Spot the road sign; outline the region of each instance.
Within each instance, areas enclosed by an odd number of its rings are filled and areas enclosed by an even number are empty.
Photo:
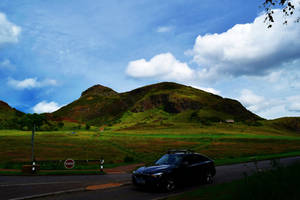
[[[64,165],[66,169],[70,169],[74,168],[75,164],[75,161],[72,159],[67,159],[66,161],[65,159]]]

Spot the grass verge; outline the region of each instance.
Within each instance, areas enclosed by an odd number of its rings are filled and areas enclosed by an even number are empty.
[[[227,183],[211,186],[206,186],[196,190],[171,197],[167,198],[167,200],[194,200],[198,199],[207,200],[238,200],[242,199],[247,200],[264,200],[268,199],[277,200],[289,199],[293,200],[300,199],[299,181],[300,177],[300,163],[296,163],[292,165],[287,167],[278,166],[273,170],[262,172],[258,172],[253,175],[249,176],[245,175],[243,179]]]

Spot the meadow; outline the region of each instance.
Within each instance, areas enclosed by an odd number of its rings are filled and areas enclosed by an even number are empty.
[[[287,131],[279,130],[265,126],[250,126],[242,124],[221,124],[217,123],[212,126],[200,126],[197,124],[180,124],[171,127],[158,125],[138,127],[105,127],[104,130],[92,126],[90,130],[79,129],[77,130],[69,130],[36,132],[35,137],[35,156],[37,161],[41,163],[48,163],[46,169],[53,169],[57,166],[63,168],[62,161],[68,158],[77,160],[94,161],[88,168],[98,167],[96,161],[103,157],[106,164],[113,166],[129,163],[150,163],[154,161],[162,155],[169,149],[189,149],[206,155],[215,160],[216,164],[226,164],[279,157],[300,155],[300,139],[299,134]],[[31,158],[31,131],[5,130],[0,130],[0,168],[19,168],[21,164],[30,162]],[[59,163],[49,168],[49,163],[55,163]]]

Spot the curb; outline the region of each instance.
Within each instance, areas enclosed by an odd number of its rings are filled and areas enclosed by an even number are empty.
[[[77,188],[79,189],[74,189],[61,191],[48,193],[34,195],[22,197],[9,199],[10,200],[22,200],[31,199],[43,197],[55,195],[68,193],[77,192],[85,191],[85,188]]]
[[[92,186],[89,186],[82,188],[73,189],[61,191],[54,192],[48,193],[46,193],[34,195],[22,197],[8,199],[11,200],[24,200],[38,198],[49,196],[64,194],[68,193],[79,192],[88,191],[101,190],[113,188],[118,187],[129,185],[132,183],[129,181],[121,183],[111,183],[114,184],[119,184],[117,185],[113,185],[110,187],[105,187],[97,189],[89,189],[87,188]],[[101,184],[104,185],[109,185],[107,184]]]

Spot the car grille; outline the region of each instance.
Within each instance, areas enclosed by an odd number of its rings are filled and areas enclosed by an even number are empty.
[[[136,182],[136,184],[141,185],[151,185],[155,183],[153,182],[156,182],[154,178],[150,175],[146,174],[134,174],[133,176]]]

